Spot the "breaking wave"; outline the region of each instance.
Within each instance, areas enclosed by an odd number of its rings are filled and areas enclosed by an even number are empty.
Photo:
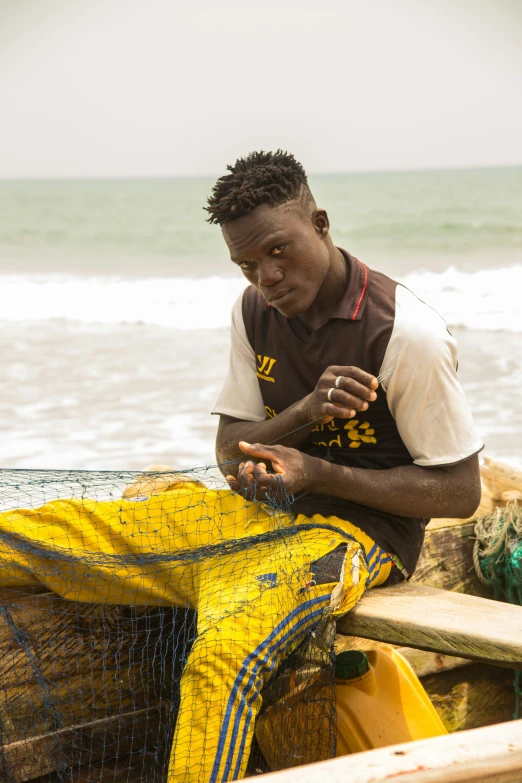
[[[88,324],[145,324],[183,330],[226,328],[229,323],[231,307],[246,283],[242,278],[211,277],[202,279],[180,278],[162,278],[122,279],[114,277],[70,277],[51,275],[35,277],[11,275],[0,277],[1,286],[0,321],[44,321],[60,319]],[[484,330],[522,332],[521,298],[522,282],[522,265],[464,273],[451,266],[442,273],[421,271],[408,274],[401,281],[422,299],[439,311],[449,325]]]

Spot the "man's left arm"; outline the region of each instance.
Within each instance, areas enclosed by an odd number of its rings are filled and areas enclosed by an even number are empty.
[[[242,442],[240,446],[246,455],[241,481],[228,476],[231,488],[262,499],[269,487],[274,494],[283,488],[290,495],[305,491],[339,497],[385,512],[403,516],[428,518],[435,517],[449,517],[466,518],[471,516],[480,503],[481,487],[477,454],[455,465],[430,468],[410,465],[383,470],[372,470],[347,467],[329,462],[282,446],[265,446],[261,444],[249,444]],[[264,462],[255,464],[250,458],[271,461],[275,473],[268,473]]]
[[[314,471],[317,477],[310,485],[310,492],[319,492],[349,499],[357,503],[368,505],[378,510],[403,516],[428,518],[435,517],[449,517],[466,518],[472,515],[480,503],[481,489],[478,456],[474,455],[465,461],[450,466],[427,468],[411,465],[380,471],[344,468],[321,460]]]

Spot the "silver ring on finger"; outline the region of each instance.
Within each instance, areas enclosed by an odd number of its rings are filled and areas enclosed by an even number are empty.
[[[340,384],[342,377],[343,376],[339,376],[337,377],[336,378],[334,384],[335,389],[339,389],[340,388]]]
[[[335,391],[335,387],[333,387],[328,390],[327,398],[329,402],[333,402],[332,397],[332,392]]]

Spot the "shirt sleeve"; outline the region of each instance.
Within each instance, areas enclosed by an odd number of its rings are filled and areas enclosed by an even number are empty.
[[[232,310],[231,335],[231,346],[228,372],[212,414],[227,415],[238,419],[258,422],[263,421],[267,418],[265,409],[256,374],[256,362],[254,352],[248,340],[244,324],[242,309],[242,303],[243,293],[241,293]]]
[[[416,464],[420,466],[445,466],[465,460],[483,448],[483,443],[479,437],[466,399],[457,375],[457,345],[441,316],[402,285],[396,288],[396,309],[394,326],[380,371],[393,370],[383,383],[387,396],[388,407],[394,417],[401,437]]]

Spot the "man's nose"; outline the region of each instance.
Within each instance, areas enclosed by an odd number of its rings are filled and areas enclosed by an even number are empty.
[[[258,279],[260,287],[269,287],[275,285],[283,279],[283,273],[278,265],[276,259],[268,261],[265,261],[259,265],[259,275]]]

